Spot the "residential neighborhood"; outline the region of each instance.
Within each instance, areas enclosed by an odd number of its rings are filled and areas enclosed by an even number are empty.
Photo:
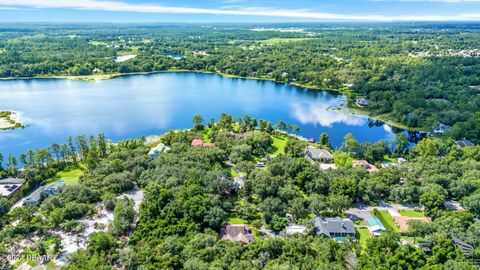
[[[145,217],[140,214],[141,203],[155,204],[148,211],[157,211],[158,205],[181,199],[182,214],[193,217],[188,226],[206,228],[205,237],[218,236],[218,240],[249,249],[260,243],[272,241],[306,241],[310,243],[327,241],[338,248],[350,247],[358,251],[360,256],[367,256],[369,246],[389,238],[400,248],[409,247],[420,250],[423,256],[433,256],[435,244],[418,232],[419,228],[429,228],[437,221],[430,202],[422,197],[414,204],[401,199],[404,191],[398,192],[393,188],[402,189],[409,185],[409,174],[416,157],[402,152],[394,155],[381,144],[357,144],[351,135],[346,136],[345,141],[339,148],[333,149],[323,134],[318,142],[275,129],[269,133],[256,129],[231,126],[219,137],[210,130],[214,127],[203,127],[202,132],[174,131],[136,141],[108,145],[121,153],[111,151],[112,159],[105,160],[106,168],[116,171],[122,158],[128,160],[124,168],[130,168],[127,173],[114,173],[104,177],[101,168],[82,164],[59,171],[38,187],[32,189],[12,206],[8,215],[17,216],[26,209],[45,209],[70,198],[95,196],[96,183],[101,183],[113,191],[85,205],[70,203],[74,207],[62,213],[64,218],[76,213],[76,209],[90,212],[51,228],[46,232],[36,233],[28,240],[8,244],[11,249],[33,252],[40,252],[37,246],[29,248],[35,240],[48,244],[51,238],[58,242],[56,250],[51,245],[47,252],[55,255],[51,262],[58,266],[68,265],[70,256],[74,256],[91,245],[91,239],[99,235],[119,235],[119,242],[135,241],[135,231],[163,233],[163,226],[145,227]],[[449,215],[465,215],[468,211],[464,201],[442,200],[437,207]],[[170,185],[187,180],[192,182],[190,193],[172,195]],[[460,237],[453,245],[471,255],[468,241]],[[21,184],[25,186],[26,179],[11,178],[0,180],[3,185]],[[211,190],[213,196],[200,199],[194,192],[200,192],[199,187]],[[360,155],[362,147],[385,151],[374,155]],[[197,178],[205,163],[211,166],[209,173]],[[189,167],[175,167],[179,160],[188,160]],[[469,151],[474,146],[455,146],[458,151]],[[355,265],[361,261],[349,255],[348,264]],[[176,219],[176,214],[170,213],[161,220]],[[157,212],[148,219],[156,219],[165,213]],[[25,265],[25,260],[11,261],[12,264]],[[145,184],[162,176],[160,183]],[[23,220],[18,219],[8,226],[14,226]],[[138,147],[138,153],[132,154],[132,147]],[[132,183],[135,173],[139,182]],[[90,191],[82,190],[92,184]],[[219,207],[223,202],[227,205],[224,209]]]

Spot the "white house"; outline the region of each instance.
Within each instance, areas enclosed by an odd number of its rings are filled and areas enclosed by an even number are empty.
[[[163,153],[169,150],[169,147],[165,146],[162,142],[155,147],[150,150],[148,154],[150,157],[155,158],[156,158]]]

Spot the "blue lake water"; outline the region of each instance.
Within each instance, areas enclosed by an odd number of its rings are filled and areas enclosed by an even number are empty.
[[[95,82],[89,82],[61,79],[43,79],[0,81],[0,110],[19,111],[22,121],[29,125],[27,128],[0,132],[0,151],[5,157],[9,153],[16,155],[34,149],[46,147],[54,143],[64,143],[69,135],[96,135],[104,132],[106,137],[115,141],[149,135],[160,134],[169,130],[188,128],[192,126],[192,117],[197,114],[202,115],[206,121],[212,117],[217,118],[223,112],[239,117],[247,113],[259,119],[264,119],[275,123],[280,120],[300,126],[300,134],[308,138],[318,138],[323,131],[329,133],[333,146],[340,146],[346,133],[351,133],[360,141],[390,140],[395,136],[389,126],[372,122],[367,118],[327,110],[344,103],[345,99],[342,95],[325,91],[313,91],[302,88],[266,81],[226,78],[218,75],[191,73],[162,73],[160,74],[123,76],[115,79]]]

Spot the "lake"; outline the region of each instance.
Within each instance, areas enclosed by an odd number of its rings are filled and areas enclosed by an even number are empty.
[[[106,137],[114,141],[164,133],[171,129],[191,128],[193,115],[201,114],[206,122],[212,117],[217,118],[223,112],[239,117],[247,113],[259,119],[265,119],[275,123],[280,120],[300,126],[300,134],[308,138],[318,138],[323,131],[329,133],[333,146],[340,146],[346,133],[351,133],[360,141],[390,140],[395,136],[390,127],[381,123],[370,121],[368,118],[327,110],[345,103],[345,98],[337,93],[325,91],[315,91],[273,82],[222,77],[221,75],[192,73],[160,73],[160,74],[124,76],[109,80],[90,82],[62,79],[40,79],[0,81],[0,110],[18,111],[23,122],[29,125],[26,129],[0,131],[0,151],[5,156],[11,153],[18,155],[32,149],[47,147],[53,143],[64,143],[69,135],[96,135],[104,132]]]

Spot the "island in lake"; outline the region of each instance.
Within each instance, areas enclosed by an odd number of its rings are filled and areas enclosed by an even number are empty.
[[[19,114],[15,112],[5,111],[0,111],[0,130],[7,130],[12,129],[23,128],[24,127],[22,123],[20,121],[18,115]]]

